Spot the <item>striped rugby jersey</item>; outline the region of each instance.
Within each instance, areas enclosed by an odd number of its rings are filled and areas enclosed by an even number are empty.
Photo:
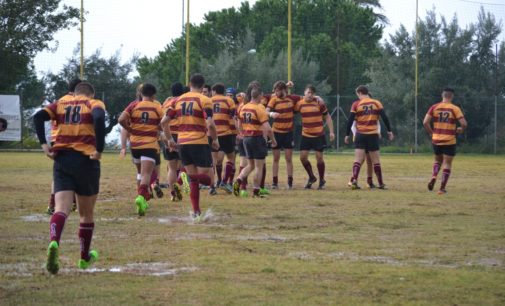
[[[383,109],[383,106],[380,101],[370,98],[364,98],[353,103],[351,109],[351,113],[355,113],[356,129],[358,134],[379,134],[379,118],[380,114]]]
[[[55,142],[56,135],[57,133],[58,125],[56,120],[52,120],[51,125],[51,141],[54,142]],[[61,98],[54,102],[52,103],[59,103],[57,102],[61,100],[64,101],[68,101],[74,98],[74,95],[69,93],[65,95],[61,97]]]
[[[56,151],[61,150],[66,150],[70,149],[88,155],[93,154],[96,150],[96,142],[94,126],[92,114],[93,109],[98,108],[105,110],[105,106],[102,101],[88,98],[84,96],[76,96],[71,99],[65,100],[60,99],[57,103],[52,103],[43,109],[49,114],[51,120],[55,121],[58,127],[54,139],[54,144],[52,149]]]
[[[241,122],[242,130],[242,135],[246,137],[253,136],[262,136],[263,132],[262,125],[268,121],[268,115],[265,108],[262,104],[248,103],[241,106],[240,109],[239,118]]]
[[[292,95],[288,95],[283,98],[280,98],[274,95],[270,99],[267,106],[271,111],[276,112],[280,114],[277,118],[274,119],[273,126],[273,131],[279,133],[287,133],[293,131],[294,127],[294,111],[296,103],[302,98],[300,96]]]
[[[456,144],[456,122],[464,117],[463,113],[459,107],[451,103],[440,102],[430,107],[428,113],[433,119],[433,127],[432,143],[436,145],[452,145]]]
[[[131,149],[154,149],[159,151],[158,136],[159,138],[160,124],[164,114],[161,105],[158,101],[132,101],[127,107],[124,112],[129,113],[131,125],[130,138],[130,145]]]
[[[168,113],[171,109],[175,109],[175,104],[177,100],[178,97],[170,97],[165,100],[165,101],[162,106],[162,109],[165,114],[169,114]],[[179,118],[171,118],[169,122],[169,126],[171,134],[177,134],[178,132],[179,122]]]
[[[194,92],[188,92],[179,97],[175,103],[175,107],[170,112],[170,118],[179,118],[178,138],[177,140],[179,145],[194,144],[204,144],[208,145],[206,115],[206,111],[212,112],[213,105],[211,99],[202,94]]]
[[[328,114],[328,110],[325,104],[321,103],[314,99],[313,101],[306,101],[304,98],[297,103],[295,107],[295,111],[300,113],[302,118],[302,136],[309,137],[318,137],[324,135],[323,115],[324,116]]]
[[[217,136],[224,136],[233,134],[230,123],[235,115],[235,102],[230,98],[226,96],[222,95],[216,95],[211,98],[213,105],[213,117],[217,132]]]

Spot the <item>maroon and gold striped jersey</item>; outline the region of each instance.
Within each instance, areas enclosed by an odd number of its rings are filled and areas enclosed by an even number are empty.
[[[192,92],[188,92],[179,97],[176,102],[174,107],[170,112],[170,118],[179,118],[178,139],[178,144],[182,145],[189,144],[208,144],[206,117],[206,112],[212,112],[213,105],[211,99],[199,93]]]
[[[268,121],[268,115],[264,106],[260,104],[252,103],[248,103],[241,106],[240,109],[239,118],[241,122],[242,130],[242,135],[246,137],[249,136],[262,136],[263,132],[262,125]]]
[[[45,111],[49,114],[51,120],[55,121],[58,127],[55,134],[54,143],[52,149],[56,151],[69,149],[80,152],[86,155],[92,155],[96,150],[96,140],[92,113],[93,109],[98,108],[105,110],[105,106],[102,101],[88,98],[84,96],[76,96],[71,99],[60,100],[45,107]]]
[[[127,107],[124,112],[129,115],[131,124],[130,139],[130,145],[132,149],[155,149],[159,151],[158,139],[160,128],[160,123],[164,114],[161,105],[158,101],[146,101],[135,101],[130,103]]]
[[[211,98],[213,105],[213,118],[215,123],[218,136],[223,136],[230,135],[233,133],[230,126],[230,122],[235,115],[236,110],[234,101],[230,98],[223,95],[216,95]]]
[[[380,101],[370,98],[364,98],[353,103],[351,109],[351,113],[355,113],[355,117],[357,133],[362,134],[379,134],[379,117],[382,110],[383,106]]]
[[[287,133],[293,131],[294,127],[294,111],[296,103],[302,98],[299,96],[293,95],[289,95],[283,98],[280,98],[274,95],[270,99],[267,106],[271,111],[279,113],[278,117],[274,119],[273,126],[273,131],[279,133]]]
[[[304,98],[297,103],[295,107],[295,111],[300,113],[302,118],[302,135],[306,137],[316,137],[324,135],[323,117],[328,114],[328,111],[326,105],[314,99],[313,101],[306,101]]]
[[[456,144],[456,124],[458,120],[464,118],[464,116],[460,108],[454,104],[450,103],[438,102],[440,103],[435,104],[428,110],[428,114],[433,118],[433,127],[432,143],[436,145],[452,145]]]

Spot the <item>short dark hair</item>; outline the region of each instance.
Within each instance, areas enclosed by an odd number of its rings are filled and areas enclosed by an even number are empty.
[[[316,93],[316,87],[314,85],[310,84],[308,84],[305,88],[306,90],[309,89],[314,93]]]
[[[205,84],[205,79],[202,74],[196,73],[191,76],[190,81],[191,86],[197,89],[202,89]]]
[[[225,85],[222,83],[217,83],[212,86],[212,91],[215,91],[217,94],[222,95],[225,93]]]
[[[91,97],[94,97],[95,93],[95,90],[92,84],[88,82],[84,81],[76,85],[74,93],[76,94],[80,94]]]
[[[75,78],[68,82],[68,91],[70,92],[74,92],[77,85],[82,82],[82,80],[78,78]]]
[[[273,91],[278,90],[276,89],[282,90],[286,90],[287,88],[287,86],[285,82],[283,81],[278,81],[274,83],[273,87]]]
[[[183,84],[179,82],[176,82],[172,84],[171,89],[172,96],[176,97],[182,95],[184,92],[184,88]]]
[[[142,96],[151,98],[152,97],[156,94],[157,91],[155,86],[152,84],[148,83],[144,83],[141,89],[141,94]]]
[[[359,85],[356,89],[356,93],[359,93],[365,95],[369,95],[369,90],[367,86],[363,85]]]
[[[183,91],[183,93],[186,93],[190,91],[190,88],[188,86],[184,86]]]
[[[446,87],[443,89],[442,96],[445,98],[449,99],[454,97],[454,93],[455,93],[454,89],[450,87]]]
[[[5,131],[7,129],[8,125],[8,123],[6,119],[2,118],[0,118],[0,132]]]
[[[205,88],[210,92],[211,90],[211,86],[207,84],[206,84],[202,87]]]

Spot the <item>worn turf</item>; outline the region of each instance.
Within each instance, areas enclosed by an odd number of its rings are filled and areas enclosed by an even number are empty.
[[[128,160],[119,160],[115,154],[105,154],[102,163],[101,191],[95,213],[95,234],[92,247],[100,252],[100,260],[87,272],[79,271],[75,264],[79,258],[78,217],[74,212],[66,224],[60,246],[61,267],[57,276],[45,272],[46,251],[49,235],[48,216],[44,215],[49,195],[52,162],[39,153],[0,153],[0,305],[51,304],[86,305],[162,304],[167,305],[353,305],[397,304],[401,305],[505,305],[505,163],[503,157],[457,155],[445,196],[428,191],[426,186],[431,174],[432,156],[390,155],[382,157],[383,171],[389,190],[349,190],[346,185],[350,175],[353,157],[349,155],[331,155],[327,157],[327,188],[322,191],[302,189],[307,177],[295,155],[295,190],[275,190],[268,199],[238,198],[220,191],[220,195],[212,197],[202,190],[202,205],[206,214],[204,223],[192,224],[189,217],[190,201],[186,196],[182,203],[170,203],[168,197],[151,201],[145,217],[138,217],[134,201],[136,194],[134,168]],[[279,185],[286,185],[283,169]],[[267,181],[272,180],[269,166]],[[361,185],[365,176],[362,168]]]

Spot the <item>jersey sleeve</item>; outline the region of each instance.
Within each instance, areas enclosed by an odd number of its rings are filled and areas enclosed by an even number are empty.
[[[132,102],[125,108],[124,112],[125,112],[131,115],[131,114],[137,103],[135,100],[134,102]]]
[[[350,112],[352,113],[356,113],[357,112],[358,104],[359,101],[355,101],[355,103],[354,101],[351,107],[351,111]]]
[[[91,103],[91,110],[98,108],[103,109],[104,111],[106,110],[105,105],[101,100],[92,100]]]
[[[319,103],[319,105],[320,111],[322,115],[326,115],[328,114],[328,110],[327,106],[323,103]]]
[[[268,115],[265,108],[263,107],[259,107],[257,111],[258,121],[262,124],[268,121]]]
[[[302,98],[302,96],[296,95],[287,95],[286,97],[290,99],[295,103],[299,102]]]
[[[49,115],[51,119],[51,120],[55,120],[57,116],[57,102],[54,102],[45,107],[44,109]]]
[[[431,116],[432,118],[434,115],[434,111],[436,107],[437,104],[433,105],[429,108],[429,109],[427,113],[427,115]]]
[[[274,109],[275,109],[276,102],[276,98],[275,97],[271,97],[273,98],[270,98],[269,103],[268,101],[267,107],[273,110]]]
[[[463,113],[459,107],[455,107],[454,110],[454,112],[455,118],[459,120],[460,119],[464,117]]]

